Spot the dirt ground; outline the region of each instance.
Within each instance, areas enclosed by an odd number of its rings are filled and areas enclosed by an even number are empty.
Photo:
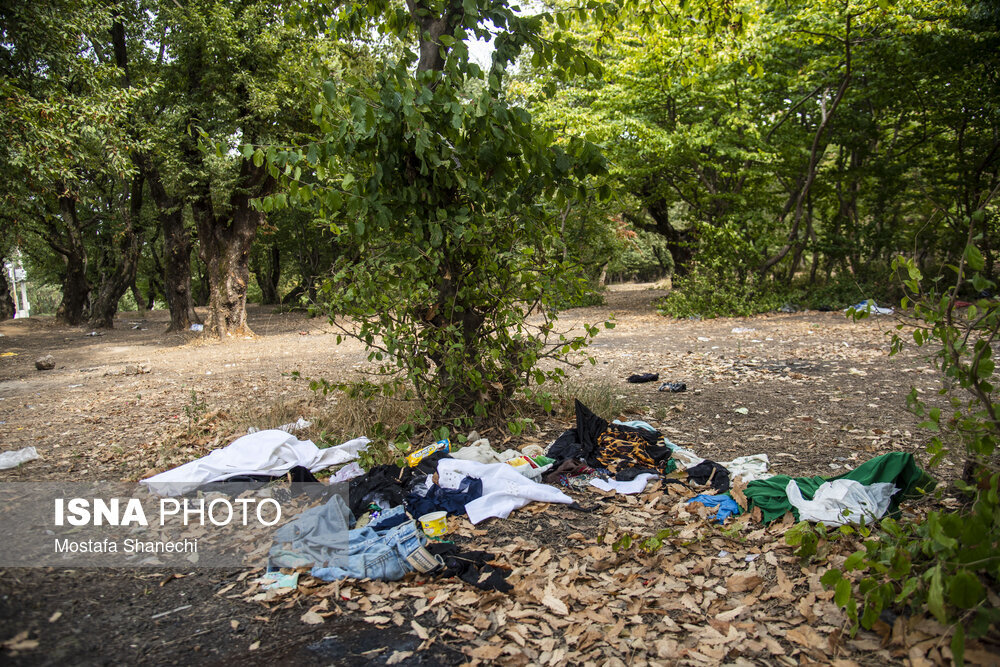
[[[688,566],[682,546],[662,550],[657,564],[605,553],[632,582],[644,567],[672,575],[659,592],[692,599],[701,610],[622,606],[630,615],[603,627],[601,603],[564,593],[562,607],[552,604],[553,577],[575,567],[574,548],[604,549],[595,531],[657,528],[669,503],[658,497],[634,499],[575,494],[596,509],[589,516],[555,505],[522,510],[507,520],[456,530],[455,541],[505,554],[520,589],[545,583],[547,608],[538,638],[512,628],[522,603],[476,592],[484,621],[444,602],[428,614],[426,598],[371,581],[340,597],[323,625],[304,624],[299,617],[319,599],[308,586],[279,605],[248,601],[246,571],[57,570],[49,568],[14,568],[0,572],[0,660],[23,664],[221,663],[366,664],[456,664],[471,659],[502,662],[691,663],[733,662],[803,664],[811,661],[867,664],[907,660],[913,642],[893,648],[887,636],[863,632],[849,641],[842,634],[844,622],[808,568],[799,569],[789,550],[775,551],[754,572],[734,575],[730,568],[756,568],[754,561]],[[912,452],[922,461],[926,437],[904,405],[911,386],[931,400],[941,384],[930,364],[911,351],[889,358],[890,315],[852,323],[841,313],[807,312],[732,319],[676,321],[656,315],[652,302],[663,294],[646,284],[610,288],[603,306],[568,311],[560,321],[570,327],[614,317],[615,328],[601,333],[589,349],[597,362],[568,373],[577,386],[611,385],[628,408],[616,418],[643,418],[676,443],[718,462],[747,454],[768,453],[773,472],[794,475],[837,475],[876,455],[892,451]],[[335,330],[320,319],[255,307],[248,313],[256,338],[219,344],[201,342],[193,333],[164,334],[167,313],[122,313],[110,332],[59,326],[46,317],[0,323],[0,450],[36,446],[41,458],[0,474],[0,481],[136,480],[157,469],[166,442],[197,417],[219,408],[250,422],[276,404],[310,400],[308,387],[287,374],[341,379],[365,367],[364,349],[351,341],[337,346]],[[748,536],[734,548],[722,532],[699,536],[695,554],[752,554],[753,545],[781,540],[747,525]],[[572,424],[572,415],[558,414],[539,421],[540,429],[505,445],[552,440]],[[685,393],[657,392],[658,383],[627,384],[628,374],[658,372],[661,381],[686,382]],[[734,591],[731,576],[746,577],[745,617],[710,588]],[[394,623],[371,622],[371,599],[396,601]],[[780,612],[806,596],[834,617],[818,619],[808,609]],[[444,590],[458,600],[475,588],[427,582],[427,590]],[[784,586],[784,568],[793,573],[784,598],[767,595],[773,585]],[[53,371],[36,371],[34,361],[47,353],[56,359]],[[192,451],[226,443],[227,433],[193,445]],[[557,567],[547,582],[533,581],[529,571],[545,572]],[[934,473],[947,480],[956,474],[948,461]],[[602,639],[573,626],[575,614]],[[730,639],[700,636],[701,627]],[[655,641],[641,625],[659,629]],[[940,647],[927,645],[922,658]]]

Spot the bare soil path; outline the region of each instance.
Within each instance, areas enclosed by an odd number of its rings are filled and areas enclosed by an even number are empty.
[[[461,601],[471,589],[452,583],[425,583],[423,596],[378,582],[362,583],[335,598],[337,613],[320,626],[305,625],[298,619],[317,599],[307,587],[278,606],[247,603],[240,571],[164,572],[109,570],[72,571],[20,568],[0,572],[0,643],[24,633],[38,648],[7,646],[0,660],[26,664],[181,664],[204,663],[383,664],[391,657],[403,664],[460,663],[470,657],[505,662],[709,663],[742,660],[759,663],[845,660],[871,664],[905,656],[870,632],[848,641],[838,612],[810,572],[780,546],[780,532],[756,530],[734,543],[717,530],[649,556],[613,554],[596,536],[679,524],[666,497],[607,498],[590,495],[580,501],[597,504],[589,517],[553,505],[522,510],[506,521],[458,528],[455,540],[504,554],[518,588],[515,597],[476,594],[476,605],[443,603],[427,614],[425,597],[443,591]],[[744,454],[767,453],[777,473],[836,475],[882,452],[907,450],[921,458],[924,435],[904,406],[911,385],[930,398],[941,385],[933,369],[912,351],[888,358],[891,316],[851,323],[841,312],[778,314],[750,318],[676,321],[657,315],[652,301],[663,294],[646,284],[611,287],[602,306],[568,311],[561,321],[570,328],[615,317],[615,328],[601,333],[589,350],[597,362],[569,372],[576,387],[608,387],[628,408],[617,417],[645,419],[675,442],[719,462]],[[225,432],[164,455],[164,443],[201,415],[223,409],[241,425],[273,418],[275,404],[304,405],[315,399],[305,383],[289,378],[289,371],[331,379],[346,378],[365,366],[365,351],[353,341],[336,346],[336,331],[322,320],[255,307],[248,314],[257,338],[206,344],[190,333],[164,334],[166,313],[122,314],[111,332],[62,327],[45,318],[0,323],[0,451],[35,446],[42,458],[0,474],[0,481],[138,479],[177,456],[192,458],[238,434]],[[507,444],[551,440],[572,424],[572,414],[541,418],[539,430]],[[657,392],[659,383],[627,384],[626,376],[646,371],[688,385],[684,393]],[[388,601],[403,623],[381,626],[362,620],[373,613],[371,599]],[[46,353],[56,358],[55,370],[37,371],[33,361]],[[663,604],[647,600],[634,582],[642,581]],[[951,478],[955,468],[948,463],[935,474]],[[190,608],[154,620],[156,614],[186,605]],[[438,641],[422,640],[427,629]]]

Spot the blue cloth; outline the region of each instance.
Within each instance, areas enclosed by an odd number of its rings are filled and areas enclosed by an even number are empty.
[[[461,481],[458,489],[446,489],[436,485],[415,488],[405,499],[406,508],[410,515],[417,518],[431,512],[438,511],[444,511],[451,515],[460,515],[465,514],[465,505],[481,497],[483,493],[482,480],[476,478],[466,477]]]
[[[413,571],[429,572],[442,564],[441,560],[426,550],[427,538],[413,520],[407,519],[402,505],[383,511],[380,517],[365,527],[347,530],[354,518],[341,496],[334,496],[325,504],[302,513],[296,520],[280,528],[274,535],[275,547],[270,551],[271,566],[286,567],[313,566],[312,576],[328,581],[346,578],[394,581]]]
[[[696,502],[700,503],[709,508],[717,507],[716,521],[722,523],[730,516],[735,516],[740,514],[740,508],[736,502],[727,494],[717,495],[709,495],[701,494],[689,499],[688,504]]]

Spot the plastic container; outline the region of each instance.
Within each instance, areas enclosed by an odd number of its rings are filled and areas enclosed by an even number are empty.
[[[436,511],[420,516],[418,520],[422,527],[425,534],[432,537],[443,535],[447,530],[447,513],[443,511]]]

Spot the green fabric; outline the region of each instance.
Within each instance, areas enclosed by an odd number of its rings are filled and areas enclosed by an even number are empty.
[[[892,496],[889,511],[890,515],[897,514],[901,500],[920,495],[918,489],[928,491],[934,488],[936,481],[918,466],[911,453],[894,452],[873,458],[847,473],[834,477],[791,477],[783,475],[750,482],[744,491],[748,504],[748,511],[759,506],[764,521],[768,523],[782,517],[788,511],[792,511],[797,521],[799,515],[789,502],[786,492],[788,481],[795,480],[805,499],[811,500],[819,487],[825,482],[840,479],[850,479],[867,486],[875,483],[890,482],[901,490]]]
[[[671,458],[667,460],[664,470],[663,474],[668,475],[673,472],[677,469],[677,461]]]

